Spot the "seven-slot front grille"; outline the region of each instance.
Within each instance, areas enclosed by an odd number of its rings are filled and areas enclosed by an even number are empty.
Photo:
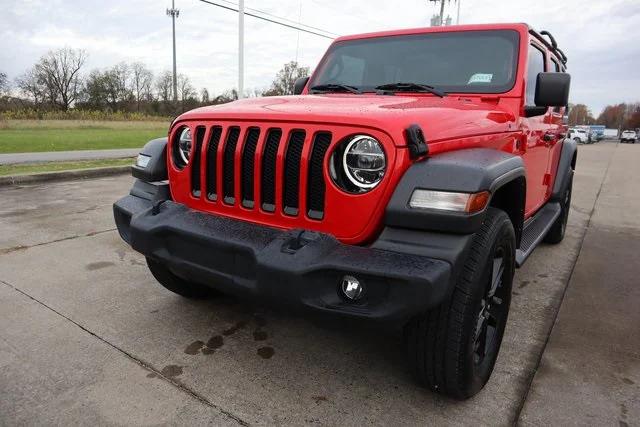
[[[284,129],[253,126],[246,127],[214,125],[208,128],[196,126],[194,154],[191,167],[191,189],[193,197],[202,198],[201,193],[205,192],[207,201],[234,206],[238,204],[247,209],[260,209],[266,212],[280,211],[284,215],[296,217],[301,214],[300,209],[305,205],[307,218],[321,220],[324,216],[325,183],[324,170],[325,160],[332,137],[330,132],[324,131],[309,132],[302,129]],[[204,186],[201,182],[201,171],[204,178]],[[275,206],[278,198],[282,206]],[[208,142],[203,143],[206,135]],[[303,181],[306,188],[301,188]],[[300,197],[305,197],[304,204]]]

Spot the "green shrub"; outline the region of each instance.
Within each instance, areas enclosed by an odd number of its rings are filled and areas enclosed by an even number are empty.
[[[0,112],[0,120],[81,120],[104,121],[149,121],[170,122],[171,118],[165,116],[153,115],[135,112],[84,110],[52,111],[29,109],[19,109]]]

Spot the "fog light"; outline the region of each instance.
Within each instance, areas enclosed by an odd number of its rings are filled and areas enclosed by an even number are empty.
[[[352,276],[347,275],[342,278],[341,285],[341,289],[344,296],[348,299],[354,301],[361,299],[364,293],[364,287],[359,280]]]

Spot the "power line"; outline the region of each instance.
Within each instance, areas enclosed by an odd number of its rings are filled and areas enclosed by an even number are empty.
[[[290,19],[275,15],[265,11],[253,8],[249,8],[245,7],[245,11],[248,10],[253,12],[258,13],[278,19],[282,21],[286,21],[294,25],[301,25],[304,27],[319,31],[338,37],[339,35],[335,33],[316,27],[306,24],[302,24],[299,20],[295,21]],[[235,3],[229,0],[218,0],[232,5],[237,6]]]
[[[330,39],[334,39],[335,37],[324,34],[301,27],[297,25],[281,22],[262,16],[256,14],[245,10],[244,14],[252,17],[276,24],[286,27],[318,36]],[[208,4],[236,12],[240,10],[236,7],[228,6],[214,2],[210,0],[198,0],[204,3]],[[333,34],[329,32],[324,30],[318,29],[320,31],[331,34]],[[285,19],[279,17],[277,19]]]

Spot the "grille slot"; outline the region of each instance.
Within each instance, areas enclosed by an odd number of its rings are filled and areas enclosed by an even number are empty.
[[[262,209],[269,212],[274,212],[275,206],[276,165],[278,148],[282,134],[281,129],[269,129],[262,153],[261,188],[261,197]]]
[[[327,155],[335,137],[330,131],[316,128],[282,128],[259,124],[242,125],[234,124],[229,126],[214,123],[210,125],[198,124],[193,126],[193,151],[190,165],[184,171],[190,178],[188,186],[193,197],[211,202],[222,201],[225,205],[253,210],[258,205],[261,209],[251,215],[272,214],[278,216],[297,217],[309,220],[321,221],[326,218],[325,203],[327,188],[325,168]]]
[[[285,214],[293,216],[298,215],[299,205],[300,165],[305,136],[305,131],[301,130],[293,130],[290,135],[285,157],[284,172],[283,210]]]
[[[226,204],[234,204],[235,202],[234,192],[235,182],[235,152],[240,132],[240,128],[234,126],[229,129],[224,149],[223,162],[223,199]]]
[[[214,126],[211,130],[207,151],[206,162],[206,182],[207,198],[213,201],[217,200],[217,153],[222,131],[222,126]]]
[[[248,130],[243,149],[241,166],[242,176],[241,196],[243,206],[249,208],[254,208],[254,167],[257,144],[260,133],[259,128],[253,127]]]
[[[194,153],[193,154],[193,158],[191,162],[191,177],[192,195],[199,198],[201,194],[201,181],[200,177],[201,167],[201,150],[205,132],[206,128],[203,126],[198,126],[196,129]]]
[[[323,172],[324,170],[324,159],[331,141],[331,134],[327,132],[320,132],[315,135],[313,143],[312,150],[309,162],[307,186],[307,214],[311,219],[321,220],[324,216],[325,184]]]

